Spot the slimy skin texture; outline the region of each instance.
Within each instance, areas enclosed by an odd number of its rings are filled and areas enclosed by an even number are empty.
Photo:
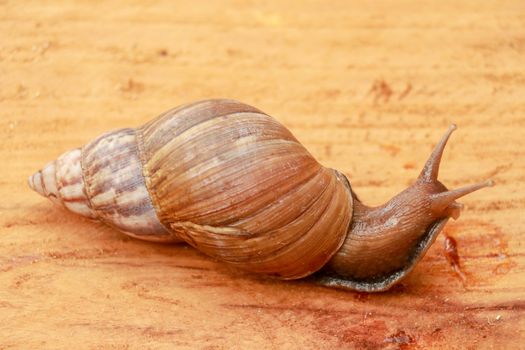
[[[347,178],[336,170],[323,167],[282,124],[254,107],[232,100],[205,100],[170,110],[141,127],[122,129],[104,134],[84,146],[65,153],[29,178],[30,188],[77,214],[101,221],[131,236],[149,241],[168,242],[184,241],[209,256],[252,272],[283,279],[296,279],[312,275],[322,284],[331,287],[368,291],[384,291],[407,275],[425,253],[450,217],[458,218],[461,205],[454,200],[481,187],[490,186],[490,182],[450,191],[437,180],[440,160],[446,143],[455,126],[451,127],[433,152],[416,182],[384,205],[373,208],[362,204],[353,191]]]

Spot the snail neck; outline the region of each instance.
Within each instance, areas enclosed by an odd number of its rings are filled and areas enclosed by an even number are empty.
[[[432,212],[428,193],[437,192],[445,187],[439,183],[431,184],[414,184],[381,206],[373,207],[366,206],[354,197],[354,212],[351,225],[346,239],[342,247],[326,266],[338,275],[359,280],[373,279],[390,274],[404,268],[410,261],[413,249],[426,233],[433,223],[442,218]]]

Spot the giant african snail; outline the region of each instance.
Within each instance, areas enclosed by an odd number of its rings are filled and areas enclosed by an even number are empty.
[[[250,271],[286,279],[297,279],[317,273],[316,280],[323,285],[365,291],[385,291],[409,273],[431,245],[450,217],[457,219],[461,206],[456,199],[483,187],[492,185],[490,181],[450,191],[437,180],[439,165],[444,147],[455,126],[451,126],[434,150],[417,180],[408,188],[380,207],[367,207],[358,200],[345,176],[341,172],[321,166],[285,127],[256,108],[231,100],[205,100],[173,109],[137,129],[126,128],[106,133],[84,146],[65,153],[29,178],[29,187],[78,214],[101,221],[136,238],[154,241],[184,241],[207,255]]]

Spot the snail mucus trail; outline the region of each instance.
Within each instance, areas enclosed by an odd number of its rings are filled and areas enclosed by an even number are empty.
[[[211,257],[252,272],[284,279],[297,279],[309,276],[325,286],[371,292],[386,290],[406,276],[423,256],[450,218],[458,219],[462,206],[455,200],[480,188],[493,185],[490,181],[449,191],[438,179],[439,166],[446,143],[456,127],[452,125],[435,148],[415,182],[382,206],[368,207],[357,198],[346,176],[336,170],[323,167],[282,124],[254,107],[233,100],[217,99],[200,101],[169,110],[141,127],[120,129],[104,134],[83,146],[65,153],[28,178],[29,186],[38,193],[76,213],[105,223],[133,237],[158,242],[185,242]]]

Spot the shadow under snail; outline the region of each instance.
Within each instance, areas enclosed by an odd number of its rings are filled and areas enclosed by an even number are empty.
[[[297,279],[312,275],[317,282],[326,286],[369,292],[386,290],[406,276],[423,256],[450,218],[458,219],[462,205],[454,200],[481,188],[492,185],[492,180],[449,191],[437,178],[440,162],[446,142],[456,127],[452,125],[435,148],[416,181],[385,204],[377,207],[367,207],[355,195],[347,178],[336,170],[322,167],[283,125],[254,107],[232,100],[217,99],[201,101],[170,110],[141,127],[121,129],[104,134],[80,148],[65,153],[29,178],[29,186],[38,193],[80,215],[101,221],[131,236],[149,241],[170,242],[184,241],[209,256],[252,272],[284,279]]]

